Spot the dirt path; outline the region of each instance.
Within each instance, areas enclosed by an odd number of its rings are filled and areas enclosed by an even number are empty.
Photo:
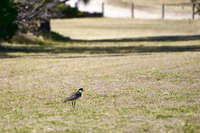
[[[113,5],[106,3],[104,8],[105,10],[104,16],[106,17],[121,18],[130,18],[131,16],[131,8],[129,7],[122,7],[118,5]],[[144,7],[142,8],[138,6],[139,7],[135,7],[135,15],[134,13],[135,18],[140,19],[160,19],[161,17],[161,6],[159,7]],[[178,7],[173,9],[176,11],[172,11],[172,9],[168,8],[166,8],[166,12],[165,17],[167,19],[190,19],[192,18],[191,11],[190,7]],[[87,5],[82,4],[84,3],[79,3],[78,8],[82,11],[97,12],[101,12],[102,10],[102,1],[100,0],[93,0]],[[70,1],[72,2],[68,2],[72,5],[74,5],[75,1]],[[181,9],[178,9],[179,8]]]

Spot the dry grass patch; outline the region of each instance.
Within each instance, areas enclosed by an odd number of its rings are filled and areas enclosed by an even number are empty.
[[[170,133],[175,133],[179,132],[188,133],[198,133],[200,129],[200,81],[200,52],[198,35],[193,38],[185,36],[187,39],[182,40],[184,36],[175,41],[169,38],[162,40],[163,38],[157,40],[138,38],[142,40],[133,40],[136,38],[121,40],[114,39],[102,40],[93,40],[87,41],[92,38],[92,33],[82,32],[88,28],[83,28],[84,23],[75,23],[76,20],[69,20],[69,26],[74,24],[74,32],[81,32],[84,34],[88,34],[88,38],[78,37],[85,40],[73,40],[65,42],[58,42],[50,41],[52,45],[47,45],[49,41],[40,45],[34,44],[27,45],[23,44],[11,44],[5,43],[0,46],[1,53],[0,58],[0,132],[19,133],[33,133],[37,132],[52,133],[75,133],[80,132],[84,133],[93,132],[98,133],[102,132],[119,133],[129,132],[134,133]],[[77,103],[77,109],[72,109],[71,103],[63,104],[62,100],[80,87],[85,89],[82,97]],[[101,35],[105,38],[108,33],[112,38],[114,35],[106,32],[106,27]],[[181,34],[186,34],[191,30],[187,26]],[[61,26],[57,26],[56,30],[61,32]],[[112,20],[114,25],[119,25],[116,20]],[[101,28],[102,24],[98,24],[96,31]],[[89,25],[95,20],[87,20]],[[124,25],[123,31],[129,29]],[[155,31],[151,35],[159,35]],[[70,37],[74,38],[73,32],[72,31]],[[92,29],[95,33],[95,25]],[[192,33],[198,33],[197,29]],[[128,26],[131,21],[127,20]],[[79,29],[75,27],[80,24]],[[121,32],[118,37],[123,36]],[[107,26],[106,19],[104,25]],[[65,35],[71,33],[67,31]],[[54,21],[58,24],[61,23]]]
[[[1,110],[0,112],[1,122],[0,126],[1,132],[44,132],[48,133],[57,132],[133,132],[193,132],[197,133],[200,129],[199,124],[200,105],[199,76],[199,52],[179,52],[175,53],[172,52],[168,53],[153,53],[143,54],[131,53],[124,55],[112,56],[106,55],[102,56],[79,54],[72,56],[75,58],[70,58],[68,54],[57,55],[49,54],[34,57],[33,55],[24,57],[1,59],[0,71],[1,75],[0,81],[1,87]],[[76,109],[72,109],[71,104],[63,104],[62,100],[73,91],[80,87],[86,88],[82,98],[78,101],[78,105]]]

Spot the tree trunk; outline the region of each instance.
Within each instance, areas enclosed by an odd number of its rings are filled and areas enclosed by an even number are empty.
[[[51,31],[50,20],[43,20],[41,21],[40,22],[40,31],[45,32],[50,32]]]

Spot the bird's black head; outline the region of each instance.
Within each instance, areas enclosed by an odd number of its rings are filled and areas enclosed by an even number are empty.
[[[83,88],[80,88],[79,91],[83,91]]]

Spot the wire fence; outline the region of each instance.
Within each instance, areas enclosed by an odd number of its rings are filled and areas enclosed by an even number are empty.
[[[101,2],[98,3],[93,3],[92,5],[88,5],[84,7],[83,5],[77,6],[81,9],[84,10],[88,10],[91,12],[98,12],[102,13],[102,16],[105,17],[110,17],[127,18],[146,19],[194,19],[192,20],[199,18],[199,14],[195,14],[195,4],[197,3],[183,3],[171,4],[151,5],[141,5],[132,3],[128,6],[124,7],[120,7],[114,6]]]

